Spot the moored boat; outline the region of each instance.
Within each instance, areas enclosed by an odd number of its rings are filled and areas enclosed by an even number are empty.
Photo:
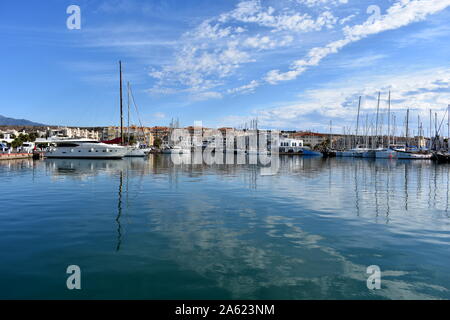
[[[434,158],[439,162],[443,163],[450,162],[450,153],[446,152],[435,152],[434,154]]]
[[[336,157],[337,156],[336,153],[338,152],[331,150],[326,150],[322,152],[323,157],[326,158]]]
[[[422,151],[410,151],[404,150],[406,151],[396,151],[397,155],[397,159],[410,159],[425,160],[430,159],[434,156],[431,153]]]
[[[180,146],[167,146],[163,148],[161,152],[165,154],[187,154],[191,152],[191,150],[187,148],[183,148]]]
[[[138,144],[134,146],[127,146],[127,152],[125,156],[126,157],[145,157],[150,153],[151,149],[152,148],[143,148]]]
[[[322,153],[320,152],[314,151],[306,147],[303,147],[301,151],[301,154],[305,156],[322,156]]]
[[[53,144],[45,153],[45,157],[50,158],[78,158],[101,159],[120,159],[124,157],[128,150],[123,146],[107,144],[93,140],[85,139],[66,139],[68,140],[54,141]]]
[[[375,157],[378,159],[393,159],[397,158],[397,152],[394,150],[390,148],[385,148],[381,150],[375,152]]]

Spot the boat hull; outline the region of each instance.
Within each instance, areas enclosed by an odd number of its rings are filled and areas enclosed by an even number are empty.
[[[127,154],[126,152],[125,157],[146,157],[150,152],[150,150],[148,149],[130,148],[132,149],[128,149]]]
[[[123,159],[124,156],[109,156],[111,157],[103,156],[74,156],[54,155],[45,155],[45,158],[54,159],[94,159],[109,160],[107,159],[116,160]]]
[[[413,153],[405,152],[401,152],[397,151],[397,159],[402,159],[421,160],[427,160],[431,159],[433,155],[431,154]]]
[[[450,162],[450,154],[446,153],[442,153],[438,152],[434,154],[436,160],[441,163],[446,163]]]
[[[302,155],[307,156],[322,156],[322,153],[310,150],[303,149],[301,153]]]
[[[387,150],[383,151],[377,151],[375,155],[377,159],[393,159],[397,158],[397,152],[393,150]]]
[[[362,153],[362,158],[375,158],[376,156],[376,152],[371,150],[372,151],[367,151]]]
[[[126,147],[115,145],[109,145],[101,143],[88,143],[84,144],[80,143],[72,143],[72,146],[68,146],[52,148],[43,155],[47,158],[70,159],[121,159],[126,155],[127,151]]]

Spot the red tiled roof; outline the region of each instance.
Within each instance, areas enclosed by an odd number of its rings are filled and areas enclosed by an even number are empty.
[[[295,133],[294,136],[318,136],[322,137],[326,136],[325,134],[310,132],[297,132],[299,133]]]

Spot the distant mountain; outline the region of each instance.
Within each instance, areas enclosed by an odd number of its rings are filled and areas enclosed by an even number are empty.
[[[17,119],[5,117],[1,115],[0,116],[0,126],[45,126],[47,125],[38,123],[23,119]]]

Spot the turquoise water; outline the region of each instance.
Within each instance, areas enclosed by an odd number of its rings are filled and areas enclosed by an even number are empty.
[[[257,165],[173,165],[169,156],[160,155],[149,158],[110,161],[96,160],[48,160],[35,162],[28,160],[0,162],[1,207],[0,212],[0,298],[133,299],[450,299],[450,271],[449,166],[425,161],[385,161],[361,159],[334,159],[282,157],[280,170],[276,175],[262,176]],[[81,290],[68,290],[66,269],[70,264],[81,267]],[[381,290],[368,290],[366,268],[377,264],[381,270]]]

